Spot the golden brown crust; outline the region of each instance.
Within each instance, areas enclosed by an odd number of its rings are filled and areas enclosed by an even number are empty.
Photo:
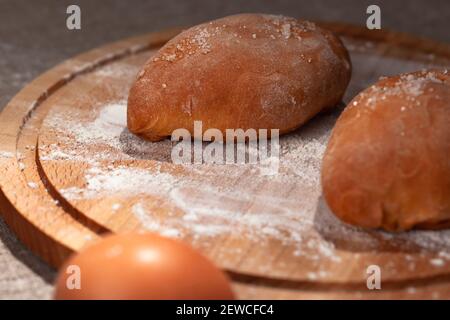
[[[412,73],[383,79],[354,98],[340,116],[334,128],[323,160],[322,173],[322,181],[324,196],[331,210],[344,221],[358,226],[398,231],[414,228],[441,228],[448,227],[450,222],[450,72],[433,70]]]
[[[186,128],[193,134],[193,122],[200,119],[203,123],[203,129],[216,128],[223,132],[227,129],[278,129],[283,133],[294,130],[323,109],[338,104],[350,80],[351,68],[348,54],[340,40],[331,33],[309,22],[278,16],[255,14],[242,14],[227,17],[193,27],[172,39],[154,56],[147,62],[130,91],[128,102],[128,128],[132,132],[154,141],[170,136],[175,129]]]

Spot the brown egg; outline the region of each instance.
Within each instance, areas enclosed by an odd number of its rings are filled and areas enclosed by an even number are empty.
[[[220,299],[234,299],[228,278],[205,257],[187,245],[180,242],[153,234],[124,234],[122,235],[110,235],[88,247],[70,258],[61,268],[56,282],[55,299]]]

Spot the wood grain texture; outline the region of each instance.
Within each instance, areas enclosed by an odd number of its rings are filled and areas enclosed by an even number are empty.
[[[276,189],[277,199],[286,199],[285,206],[295,206],[299,197],[307,198],[317,190],[317,186],[309,187],[294,179],[281,187],[277,181],[266,178],[257,181],[251,170],[246,168],[234,172],[237,176],[230,176],[219,167],[204,166],[197,172],[170,163],[170,144],[156,145],[151,154],[123,159],[122,154],[131,155],[125,147],[115,151],[103,145],[90,146],[67,143],[77,139],[54,130],[54,120],[70,118],[76,109],[76,121],[87,123],[94,121],[103,104],[126,98],[128,88],[134,78],[134,73],[153,52],[179,31],[174,30],[129,39],[100,48],[66,61],[42,75],[21,91],[7,106],[0,117],[0,142],[2,154],[0,158],[0,207],[5,219],[21,240],[32,250],[54,266],[59,266],[70,253],[97,239],[105,232],[126,232],[146,229],[131,211],[136,202],[144,203],[152,218],[163,224],[169,217],[182,218],[185,213],[166,197],[149,194],[121,197],[110,195],[90,199],[65,197],[61,190],[73,187],[83,188],[86,184],[85,178],[90,168],[88,159],[47,159],[50,146],[65,146],[77,155],[101,154],[116,155],[118,159],[104,159],[98,162],[103,166],[135,168],[210,185],[214,187],[231,188],[238,186],[254,197],[234,210],[245,213],[258,205],[257,197],[265,197]],[[362,235],[376,242],[376,249],[332,232],[315,232],[304,236],[324,238],[333,244],[335,254],[332,259],[311,259],[317,252],[317,247],[300,246],[303,253],[300,257],[292,253],[300,248],[290,243],[285,243],[275,236],[269,236],[259,243],[237,230],[211,239],[196,235],[192,230],[183,230],[183,240],[188,242],[208,256],[217,264],[229,272],[240,298],[362,298],[450,298],[450,263],[440,257],[437,249],[419,250],[413,243],[397,238],[381,239],[378,233],[367,232]],[[340,24],[325,24],[343,38],[352,55],[355,72],[351,85],[344,100],[348,100],[379,76],[431,66],[450,66],[450,48],[446,45],[391,32],[370,32],[364,29]],[[292,140],[309,134],[321,126],[327,129],[317,135],[327,135],[339,113],[338,109],[333,113],[315,118],[310,126],[293,134]],[[366,287],[366,267],[372,263],[383,267],[383,291],[370,293]],[[326,216],[330,214],[319,196],[316,200],[316,216]],[[199,196],[197,190],[182,190],[192,197]],[[429,262],[438,258],[444,263],[438,267]],[[228,199],[222,199],[224,207],[233,203]],[[113,204],[120,204],[117,212],[110,209]],[[319,269],[324,274],[318,280],[315,275]],[[131,70],[119,75],[116,70]],[[411,258],[415,266],[411,270]]]

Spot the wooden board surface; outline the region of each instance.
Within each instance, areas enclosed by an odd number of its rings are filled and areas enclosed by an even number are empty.
[[[231,275],[239,298],[450,298],[450,231],[416,231],[397,235],[376,231],[367,231],[344,225],[333,216],[322,199],[319,180],[320,162],[330,131],[342,108],[316,117],[301,129],[280,139],[281,153],[279,162],[270,161],[253,165],[175,165],[171,161],[172,142],[149,143],[134,137],[125,128],[126,100],[129,87],[143,63],[166,41],[179,31],[173,30],[129,39],[100,48],[66,61],[42,75],[21,91],[7,106],[0,117],[0,211],[21,240],[50,264],[57,266],[72,252],[97,239],[105,232],[120,232],[147,230],[182,239],[200,250]],[[450,66],[450,49],[446,45],[391,32],[370,32],[364,29],[338,24],[326,24],[341,36],[350,52],[354,69],[351,83],[344,99],[345,103],[380,77],[425,68]],[[372,292],[366,289],[366,268],[373,264],[379,265],[382,271],[382,291]]]

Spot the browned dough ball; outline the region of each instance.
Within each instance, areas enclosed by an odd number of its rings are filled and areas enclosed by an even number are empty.
[[[351,66],[348,54],[340,40],[330,32],[308,22],[286,17],[260,14],[240,14],[219,19],[190,28],[168,42],[143,67],[130,91],[127,116],[129,131],[153,141],[161,140],[171,135],[176,128],[187,128],[193,136],[193,125],[195,120],[202,121],[203,129],[216,128],[225,133],[225,129],[279,129],[281,134],[294,130],[325,108],[333,107],[341,100],[350,79]]]
[[[442,228],[450,226],[450,72],[433,70],[412,73],[383,79],[354,98],[340,116],[334,128],[323,160],[322,181],[324,196],[333,213],[347,223],[370,228],[381,228],[392,231],[400,231],[415,228]]]

